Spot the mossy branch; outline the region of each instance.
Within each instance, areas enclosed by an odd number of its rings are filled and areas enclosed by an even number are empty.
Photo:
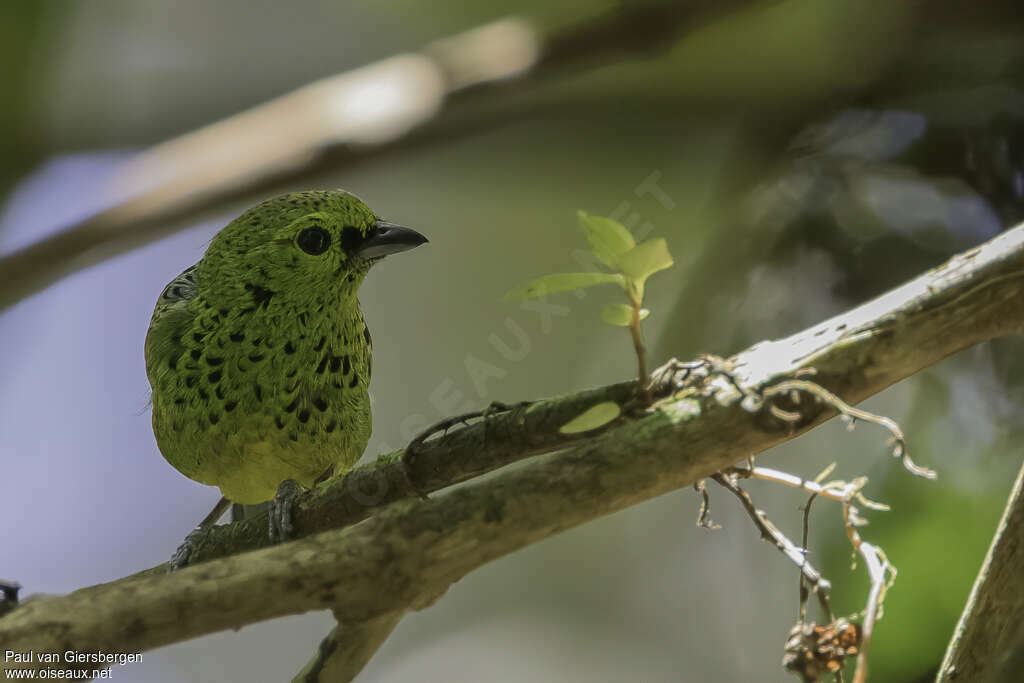
[[[777,420],[767,408],[753,415],[745,398],[813,367],[816,382],[852,405],[970,345],[1024,329],[1024,226],[1020,226],[875,300],[786,339],[761,343],[717,365],[728,370],[729,380],[710,372],[695,382],[678,382],[701,365],[674,365],[654,374],[659,398],[650,409],[629,411],[594,433],[570,436],[559,433],[561,416],[575,416],[592,401],[625,400],[634,384],[616,385],[514,409],[454,433],[446,440],[428,442],[414,462],[417,487],[436,490],[541,451],[563,450],[428,499],[407,498],[397,485],[371,503],[351,482],[397,482],[395,454],[308,494],[298,507],[297,531],[307,536],[290,543],[213,560],[170,574],[133,576],[55,597],[30,600],[0,619],[0,640],[6,649],[42,651],[141,651],[265,619],[328,608],[346,623],[370,625],[367,632],[386,633],[395,615],[432,604],[452,583],[479,566],[572,527],[690,484],[787,440],[835,414],[830,408],[807,406],[799,422]],[[250,537],[229,527],[221,549],[236,552],[257,547]],[[350,525],[315,533],[330,525]]]

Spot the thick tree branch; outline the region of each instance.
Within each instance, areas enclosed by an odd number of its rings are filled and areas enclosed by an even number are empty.
[[[137,576],[82,589],[62,597],[30,600],[0,620],[0,640],[6,649],[41,652],[86,651],[139,651],[257,621],[317,609],[332,609],[342,621],[358,623],[432,603],[452,583],[479,566],[559,532],[682,487],[791,438],[831,415],[829,411],[807,413],[804,424],[782,426],[765,411],[752,416],[733,382],[714,373],[704,381],[656,403],[653,408],[571,448],[428,499],[405,499],[377,510],[360,524],[315,534],[290,543],[211,561],[167,575]],[[786,339],[756,345],[727,362],[746,393],[816,369],[815,380],[852,403],[863,399],[972,344],[1021,330],[1024,320],[1024,229],[1022,225],[861,307]],[[301,529],[308,533],[317,528],[312,497],[300,511]],[[484,440],[482,458],[491,458],[493,442]]]
[[[1018,331],[1024,319],[1011,314],[1014,293],[1024,287],[1024,270],[1020,253],[1023,227],[1018,227],[877,299],[785,340],[762,342],[733,359],[734,370],[750,387],[781,382],[800,369],[814,367],[814,380],[853,404],[950,354],[984,340]],[[561,435],[559,427],[597,403],[611,400],[625,406],[635,393],[635,383],[629,382],[545,400],[491,416],[488,420],[425,443],[412,465],[417,490],[432,492],[530,456],[594,439],[595,434]],[[400,451],[355,469],[340,480],[330,480],[299,500],[294,520],[300,536],[358,522],[378,508],[411,495]],[[238,524],[212,528],[197,544],[194,563],[266,545],[266,518],[258,516]],[[673,389],[669,383],[655,383],[654,398],[662,398]],[[624,416],[609,428],[634,419],[624,410]],[[917,337],[912,345],[902,342],[909,333]],[[164,571],[163,565],[150,571]]]
[[[331,479],[299,498],[294,511],[295,536],[299,537],[353,524],[366,518],[376,509],[417,494],[434,492],[520,460],[592,439],[594,434],[561,434],[559,428],[597,403],[609,401],[627,405],[635,395],[636,382],[625,382],[560,397],[546,399],[495,414],[480,422],[451,431],[424,443],[408,466],[403,461],[403,451],[382,455],[370,463],[357,467],[341,478]],[[189,559],[193,564],[268,545],[266,512],[237,523],[213,527],[195,540],[195,548]],[[169,565],[163,564],[139,574],[165,573]]]
[[[1006,665],[1015,658],[1020,660],[1024,643],[1021,630],[1024,623],[1024,467],[1022,467],[1013,487],[1004,513],[936,678],[936,682],[1015,680],[1020,674],[1019,661],[1012,670]]]

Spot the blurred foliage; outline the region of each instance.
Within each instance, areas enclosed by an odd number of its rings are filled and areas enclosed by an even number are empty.
[[[0,70],[0,90],[3,94],[3,104],[0,108],[0,196],[5,196],[15,181],[39,160],[44,148],[46,133],[38,120],[38,97],[45,65],[41,63],[39,42],[44,39],[44,28],[53,23],[57,3],[50,4],[31,0],[8,0],[0,13],[0,63],[6,66]]]

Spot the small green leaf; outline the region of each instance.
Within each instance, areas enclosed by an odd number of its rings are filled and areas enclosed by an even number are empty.
[[[627,327],[632,324],[632,307],[625,304],[617,303],[606,304],[602,311],[602,317],[605,322],[612,325]],[[641,308],[639,312],[639,319],[643,320],[649,315],[650,311],[645,308]]]
[[[621,414],[621,408],[617,403],[609,401],[597,404],[559,428],[559,433],[568,434],[574,434],[589,431],[602,426],[616,419]]]
[[[637,245],[619,257],[619,268],[622,273],[633,280],[641,284],[652,274],[661,270],[668,268],[673,265],[673,260],[667,248],[666,241],[662,238],[654,238]]]
[[[584,231],[592,251],[598,259],[608,267],[612,269],[618,270],[618,257],[635,247],[635,241],[627,229],[616,221],[604,217],[589,215],[582,211],[578,211],[578,216],[581,227]]]
[[[616,303],[606,304],[602,310],[602,319],[609,324],[619,326],[630,326],[632,319],[632,308],[625,304]]]
[[[613,283],[625,288],[625,279],[620,273],[584,272],[582,273],[560,273],[542,276],[511,290],[504,295],[503,300],[508,301],[520,301],[544,296],[554,293],[574,290],[607,283]]]

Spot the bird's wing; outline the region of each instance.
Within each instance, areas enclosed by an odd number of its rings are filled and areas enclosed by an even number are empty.
[[[194,298],[197,288],[196,264],[186,269],[169,283],[160,295],[155,313],[160,313],[161,309],[171,308],[184,301]]]
[[[145,342],[145,353],[147,370],[150,375],[151,382],[166,369],[167,361],[180,355],[183,350],[180,339],[180,333],[191,323],[192,315],[188,308],[189,302],[194,299],[198,290],[196,265],[193,265],[174,278],[164,289],[156,303]]]

